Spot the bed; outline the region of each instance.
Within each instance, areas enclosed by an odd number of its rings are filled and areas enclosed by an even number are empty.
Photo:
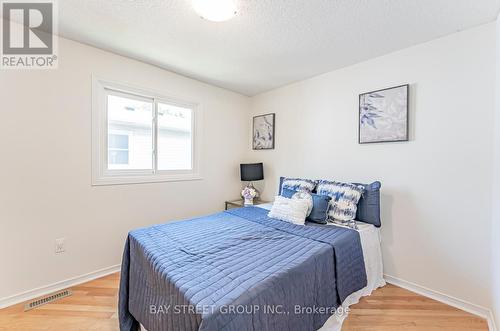
[[[340,226],[311,224],[301,226],[269,218],[266,204],[258,207],[239,208],[204,217],[154,226],[130,232],[124,250],[120,285],[119,316],[121,331],[138,330],[141,324],[148,331],[169,330],[340,330],[345,314],[338,314],[339,310],[357,302],[361,296],[368,295],[376,288],[383,285],[379,235],[377,228],[369,224],[362,225],[358,231]]]

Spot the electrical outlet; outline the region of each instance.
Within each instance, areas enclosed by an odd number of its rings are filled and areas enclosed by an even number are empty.
[[[59,238],[55,240],[55,253],[64,253],[66,250],[65,238]]]

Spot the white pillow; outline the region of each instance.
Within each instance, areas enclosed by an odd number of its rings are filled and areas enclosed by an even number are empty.
[[[308,209],[306,217],[307,217],[311,214],[313,207],[313,199],[311,194],[305,191],[298,191],[298,192],[294,194],[291,198],[292,199],[305,200],[308,204]]]
[[[268,215],[269,217],[278,219],[284,221],[299,225],[304,225],[307,216],[307,212],[309,207],[308,201],[304,199],[291,199],[280,196],[276,196],[274,203]]]

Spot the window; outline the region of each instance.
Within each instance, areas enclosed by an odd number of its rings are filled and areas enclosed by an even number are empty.
[[[94,79],[93,84],[93,185],[102,185],[200,179],[199,175],[197,139],[199,139],[197,120],[199,116],[199,108],[197,104],[184,101],[164,96],[154,92],[104,81],[99,79]]]

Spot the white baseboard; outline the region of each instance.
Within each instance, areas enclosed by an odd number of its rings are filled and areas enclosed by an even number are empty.
[[[384,274],[384,277],[387,282],[418,294],[435,300],[454,307],[465,311],[485,319],[487,320],[490,331],[497,331],[492,312],[490,309],[471,303],[425,287],[416,284],[399,278]]]
[[[90,281],[116,272],[120,270],[120,265],[116,265],[109,267],[79,276],[68,279],[21,293],[11,296],[3,298],[0,298],[0,309],[2,309],[26,301],[58,291]]]
[[[489,316],[487,319],[489,328],[490,331],[497,331],[497,328],[495,322],[495,317],[492,311],[490,311]]]

